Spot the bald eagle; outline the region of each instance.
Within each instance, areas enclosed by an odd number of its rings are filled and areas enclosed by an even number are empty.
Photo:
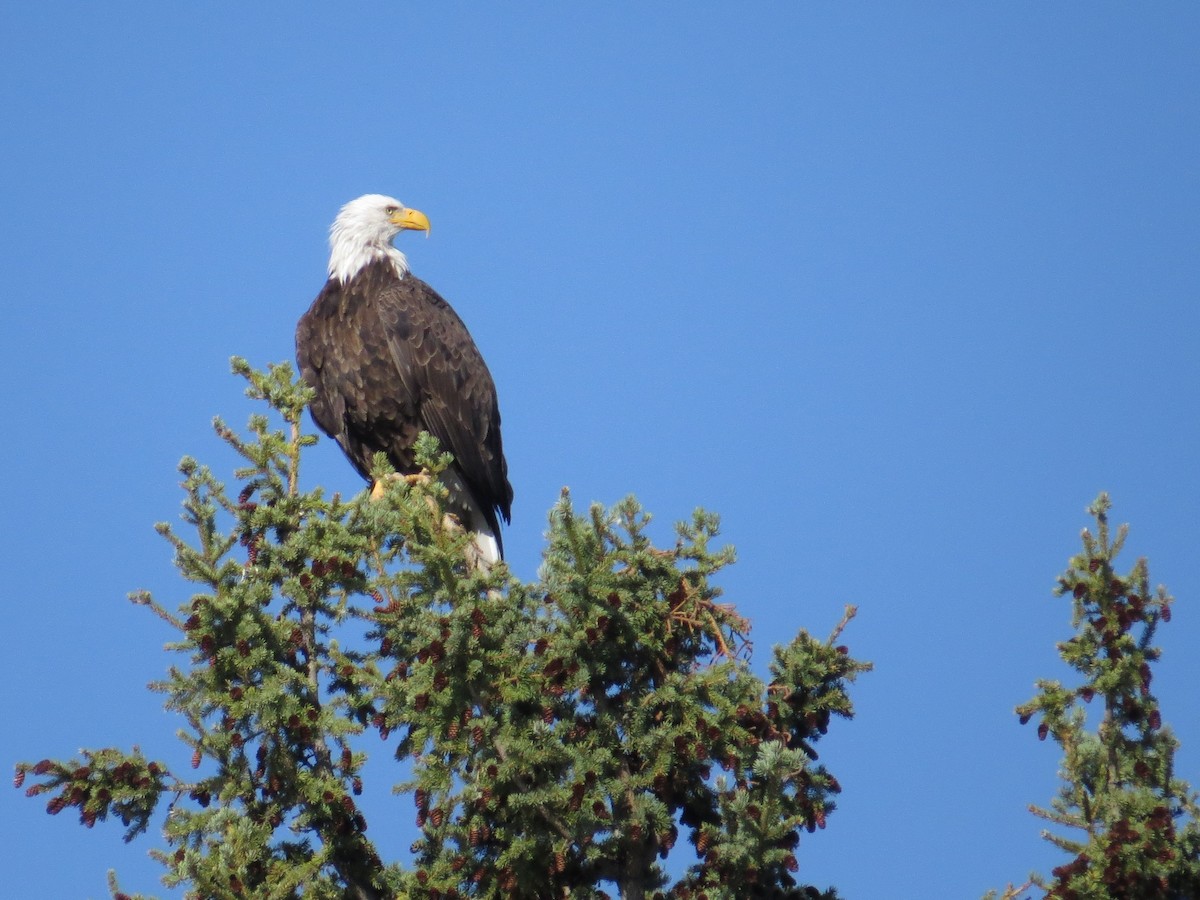
[[[429,231],[428,217],[390,197],[371,193],[343,205],[331,228],[328,279],[315,301],[299,322],[296,334],[297,358],[303,379],[316,391],[309,410],[318,426],[338,443],[360,475],[370,481],[373,454],[383,451],[399,474],[418,475],[411,448],[420,432],[428,431],[455,460],[441,477],[450,492],[450,509],[472,534],[477,562],[486,567],[503,557],[499,520],[509,521],[513,496],[502,445],[497,394],[491,374],[465,325],[449,304],[428,285],[410,273],[406,257],[391,242],[404,229]]]

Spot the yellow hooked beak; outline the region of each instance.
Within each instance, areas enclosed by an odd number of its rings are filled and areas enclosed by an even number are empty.
[[[390,215],[390,220],[393,225],[406,230],[420,230],[425,232],[427,237],[430,231],[430,223],[428,217],[418,209],[401,208]]]

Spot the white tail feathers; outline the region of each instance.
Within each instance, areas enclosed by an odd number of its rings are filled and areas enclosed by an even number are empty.
[[[473,565],[481,571],[486,572],[495,564],[501,560],[498,542],[490,532],[473,531],[471,535],[473,552],[469,553]]]

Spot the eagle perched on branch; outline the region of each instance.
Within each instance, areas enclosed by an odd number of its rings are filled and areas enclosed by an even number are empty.
[[[391,242],[403,230],[430,231],[428,217],[390,197],[369,193],[343,205],[330,230],[331,252],[325,286],[298,324],[296,335],[297,358],[303,379],[317,392],[310,409],[317,426],[336,440],[358,472],[369,481],[373,454],[383,452],[400,475],[419,475],[412,449],[419,432],[428,431],[455,460],[441,476],[450,493],[450,510],[471,533],[479,563],[486,566],[503,558],[500,519],[509,523],[513,496],[503,452],[497,394],[491,374],[462,320],[442,297],[409,271],[407,259]]]

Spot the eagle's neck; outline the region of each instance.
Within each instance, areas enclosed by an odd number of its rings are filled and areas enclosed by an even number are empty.
[[[330,236],[331,252],[328,268],[329,276],[344,284],[372,262],[383,261],[390,264],[398,277],[403,277],[408,271],[408,263],[404,254],[390,244],[390,240],[373,237],[365,237],[351,228],[339,228],[336,222]]]

